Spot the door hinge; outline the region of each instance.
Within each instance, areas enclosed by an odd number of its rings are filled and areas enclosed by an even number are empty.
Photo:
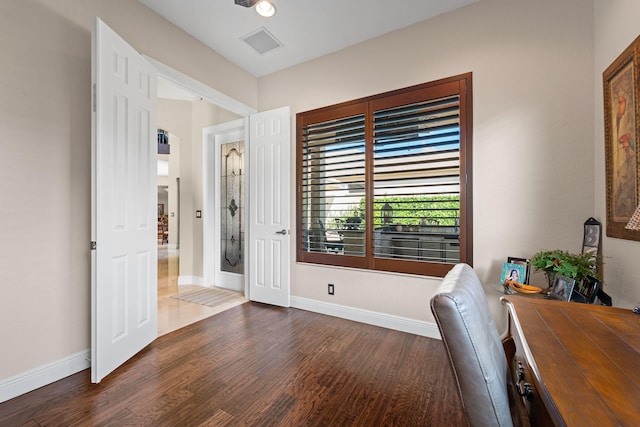
[[[92,110],[95,114],[96,110],[96,102],[97,104],[96,96],[97,98],[96,89],[96,85],[95,82],[92,86]]]
[[[91,241],[91,242],[90,246],[91,250],[96,250],[97,243],[95,241]]]

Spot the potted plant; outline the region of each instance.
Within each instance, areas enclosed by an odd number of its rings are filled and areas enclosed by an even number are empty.
[[[531,260],[531,263],[536,271],[543,270],[547,276],[549,287],[552,287],[556,273],[576,280],[576,283],[591,282],[599,282],[600,278],[596,271],[597,258],[592,254],[587,253],[581,254],[575,254],[562,250],[556,249],[554,250],[544,250],[535,254]]]

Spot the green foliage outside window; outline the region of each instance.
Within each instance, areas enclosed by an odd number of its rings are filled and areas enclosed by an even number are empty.
[[[374,200],[374,227],[378,227],[383,225],[381,213],[381,209],[384,203],[389,203],[393,209],[393,218],[391,223],[395,225],[400,225],[417,226],[425,223],[429,225],[452,226],[458,225],[455,219],[459,217],[460,204],[459,195],[440,195],[436,196],[395,196],[379,197]],[[339,217],[343,222],[348,223],[354,218],[361,217],[363,212],[365,212],[365,201],[363,197],[359,204],[355,206],[348,211],[342,213]]]

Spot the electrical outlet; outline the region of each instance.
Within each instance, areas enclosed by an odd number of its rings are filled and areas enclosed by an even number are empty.
[[[328,284],[328,294],[330,295],[334,295],[334,284]]]

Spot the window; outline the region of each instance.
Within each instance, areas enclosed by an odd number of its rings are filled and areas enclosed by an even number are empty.
[[[471,73],[298,114],[297,119],[297,261],[379,270],[438,276],[444,276],[454,263],[472,261],[471,179]]]

